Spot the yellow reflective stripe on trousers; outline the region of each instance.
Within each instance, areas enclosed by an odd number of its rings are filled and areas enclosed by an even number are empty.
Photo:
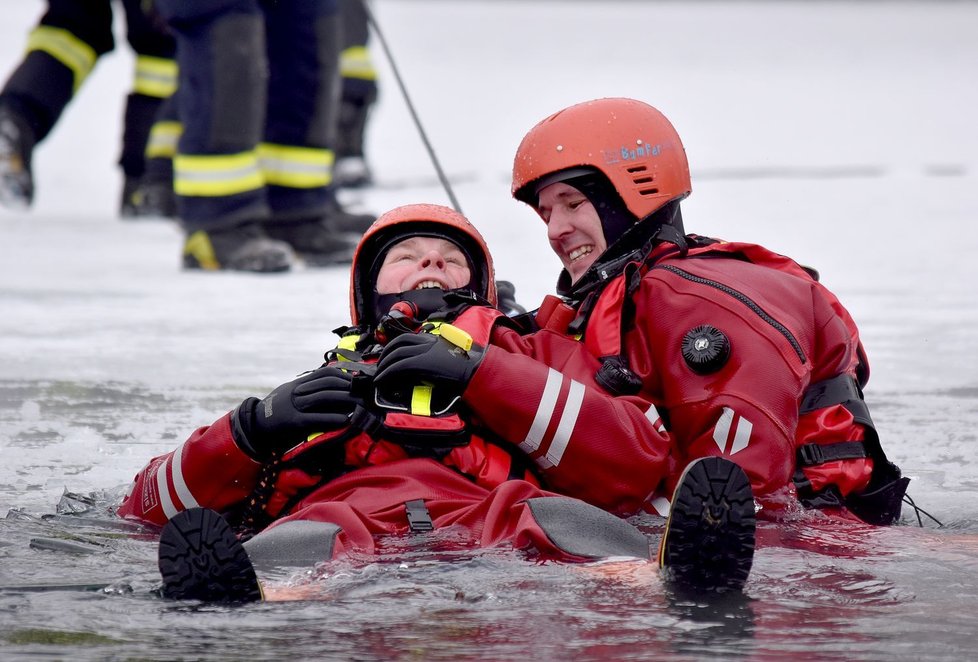
[[[335,158],[332,150],[318,148],[300,147],[265,143],[261,143],[258,149],[260,165],[265,180],[268,184],[293,188],[313,188],[329,186],[332,182],[332,166]]]
[[[135,93],[158,98],[167,98],[174,92],[177,86],[178,69],[177,64],[173,59],[161,58],[143,55],[136,56],[133,89]]]
[[[64,29],[41,25],[37,27],[29,34],[26,52],[37,51],[42,51],[49,54],[73,72],[74,82],[74,91],[77,91],[95,65],[97,54],[91,46],[68,31]]]
[[[151,128],[145,151],[146,158],[166,158],[171,159],[176,155],[179,139],[183,131],[182,123],[178,121],[161,121],[155,123]]]
[[[368,48],[364,46],[353,46],[343,50],[340,55],[340,61],[339,65],[341,78],[353,78],[365,80],[377,80],[377,72],[371,60]]]
[[[263,188],[264,182],[255,151],[229,155],[197,155],[177,154],[174,158],[174,190],[178,195],[187,196],[213,197],[238,194]]]

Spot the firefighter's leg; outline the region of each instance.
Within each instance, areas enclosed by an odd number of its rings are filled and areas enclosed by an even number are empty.
[[[264,181],[259,163],[258,146],[262,134],[268,90],[264,20],[256,0],[158,0],[156,5],[177,38],[178,86],[177,104],[182,129],[174,162],[174,183],[179,217],[187,234],[184,250],[184,267],[211,270],[227,269],[260,272],[284,271],[291,267],[292,251],[286,244],[268,239],[260,223],[269,215]]]
[[[157,111],[144,146],[143,165],[143,174],[123,199],[123,217],[133,217],[171,218],[176,217],[176,198],[173,185],[173,164],[182,130],[182,125],[179,119],[177,107],[178,89],[171,96],[163,100]],[[131,216],[126,213],[127,205],[131,212]]]
[[[120,210],[121,215],[128,218],[158,214],[175,205],[175,200],[162,206],[155,195],[150,196],[140,187],[146,170],[146,154],[149,135],[164,102],[173,94],[177,84],[177,67],[175,57],[175,41],[162,18],[141,0],[123,0],[126,15],[127,38],[135,54],[135,69],[132,89],[126,100],[121,154],[119,162],[124,174],[124,184]],[[147,203],[153,200],[152,210],[147,210]],[[170,185],[170,199],[174,197]]]
[[[336,158],[334,177],[338,186],[343,187],[363,186],[372,182],[372,173],[366,160],[364,146],[367,121],[378,94],[377,75],[368,46],[369,31],[367,14],[362,0],[339,0],[342,19],[342,49],[340,55],[341,97],[335,146]]]
[[[47,11],[28,37],[25,57],[7,80],[0,94],[0,203],[18,207],[28,207],[33,199],[34,187],[31,165],[33,148],[47,136],[76,92],[84,82],[100,56],[114,48],[110,0],[50,0]]]
[[[347,213],[337,202],[332,172],[335,155],[333,150],[339,99],[339,55],[340,23],[337,0],[311,0],[300,3],[265,2],[270,79],[268,114],[260,153],[272,216],[265,229],[270,236],[288,242],[309,264],[319,265],[349,261],[356,240],[373,221],[374,216]]]

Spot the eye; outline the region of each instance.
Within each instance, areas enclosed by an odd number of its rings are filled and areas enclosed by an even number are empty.
[[[411,253],[404,251],[392,251],[388,256],[385,262],[394,263],[404,261],[408,261],[413,259]]]

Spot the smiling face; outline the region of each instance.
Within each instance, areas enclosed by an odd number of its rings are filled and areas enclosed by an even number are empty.
[[[576,282],[605,250],[607,246],[600,217],[590,201],[577,189],[563,182],[557,182],[541,189],[538,196],[537,211],[547,224],[550,245],[571,277],[572,282]]]
[[[391,294],[434,287],[445,290],[456,289],[469,284],[471,277],[470,268],[464,253],[457,245],[450,241],[442,238],[418,236],[406,239],[396,244],[387,252],[377,276],[376,289],[377,294]]]

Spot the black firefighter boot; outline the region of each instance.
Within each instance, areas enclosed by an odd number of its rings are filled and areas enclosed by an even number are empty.
[[[274,219],[263,224],[264,230],[269,237],[289,244],[308,266],[316,267],[351,263],[356,245],[363,234],[377,218],[373,215],[350,212],[343,208],[335,197],[330,200],[324,215],[312,218],[286,219]]]
[[[125,219],[166,218],[174,218],[177,213],[177,204],[172,182],[168,180],[158,181],[146,178],[138,178],[126,177],[124,181],[120,210],[120,216]]]
[[[752,566],[755,540],[755,513],[753,495],[748,477],[738,465],[722,457],[708,457],[695,460],[687,466],[675,490],[666,527],[659,548],[659,563],[665,579],[675,588],[684,591],[721,593],[742,590]]]
[[[22,117],[6,106],[0,106],[0,204],[14,209],[27,209],[33,202],[34,188],[31,167],[32,153],[35,142],[34,132]]]
[[[365,131],[371,107],[376,97],[375,93],[371,96],[356,98],[344,96],[340,105],[335,152],[336,160],[333,170],[334,181],[337,186],[343,188],[355,188],[367,186],[373,183],[373,174],[366,160],[364,150]]]
[[[269,238],[258,221],[251,221],[237,226],[208,230],[199,230],[189,233],[185,242],[183,254],[183,266],[188,269],[245,271],[260,273],[271,273],[288,271],[292,266],[294,255],[289,245]]]

